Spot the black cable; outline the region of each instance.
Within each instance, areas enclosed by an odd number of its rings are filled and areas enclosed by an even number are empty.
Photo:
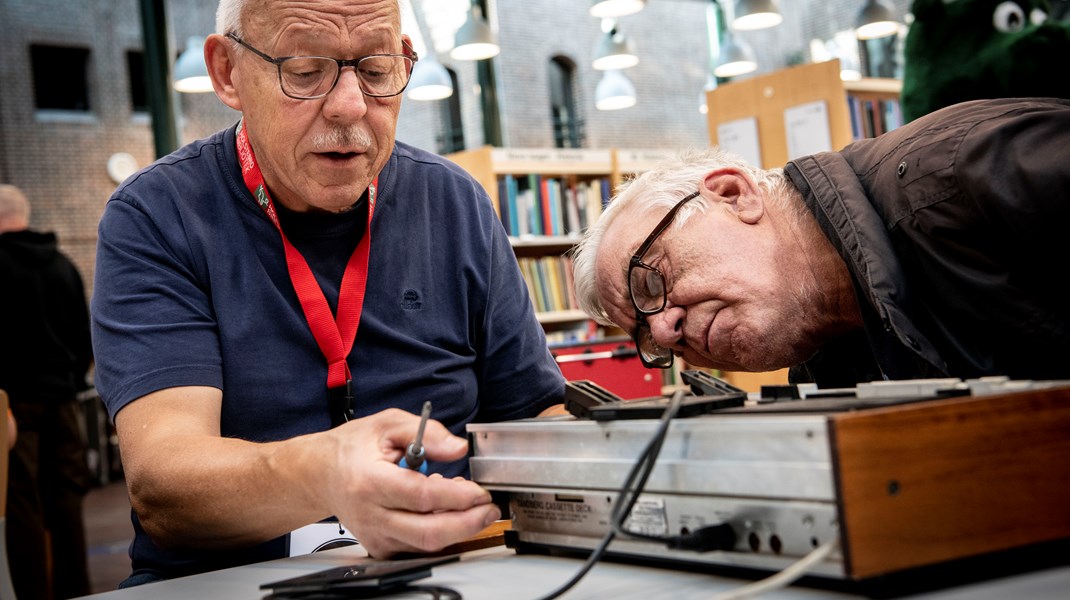
[[[673,395],[668,406],[663,413],[658,429],[642,451],[626,478],[611,510],[612,526],[598,545],[591,553],[582,567],[571,579],[554,591],[538,600],[552,600],[559,597],[577,584],[602,557],[619,530],[620,524],[632,510],[652,471],[666,436],[669,425],[678,412],[684,397],[684,390],[678,390]],[[629,491],[638,476],[639,482],[633,493]]]
[[[664,544],[672,549],[680,549],[703,552],[713,549],[723,549],[726,545],[730,547],[735,544],[734,532],[723,524],[707,526],[685,534],[669,536],[658,535],[635,532],[624,528],[624,524],[640,492],[644,489],[649,475],[652,471],[653,464],[660,452],[665,436],[662,434],[651,441],[647,456],[640,459],[652,463],[646,468],[634,494],[632,502],[622,515],[613,514],[612,523],[614,535]],[[631,486],[630,480],[625,486]]]
[[[615,535],[628,534],[623,528],[623,524],[633,507],[643,489],[644,489],[658,457],[666,435],[669,421],[675,416],[675,411],[663,424],[648,445],[640,459],[642,470],[639,481],[635,486],[635,491],[631,493],[631,498],[626,508],[615,502],[618,509],[622,509],[620,513],[613,512],[612,517],[612,527]],[[632,480],[639,469],[634,468],[622,488],[621,494],[628,492],[632,487]],[[682,399],[683,392],[679,392]]]

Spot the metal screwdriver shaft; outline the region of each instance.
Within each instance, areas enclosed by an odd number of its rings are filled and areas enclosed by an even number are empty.
[[[399,463],[402,467],[426,473],[427,467],[425,460],[425,450],[423,446],[422,441],[427,421],[429,420],[431,409],[431,401],[425,401],[422,411],[417,433],[412,443],[410,443],[406,450],[405,455]]]

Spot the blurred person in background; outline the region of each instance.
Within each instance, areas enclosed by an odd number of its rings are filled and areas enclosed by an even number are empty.
[[[82,278],[70,260],[58,249],[56,234],[29,229],[30,204],[20,190],[13,185],[0,185],[0,315],[4,322],[0,356],[0,389],[6,390],[19,433],[10,454],[7,496],[7,533],[8,559],[16,596],[21,600],[76,597],[90,593],[82,504],[92,481],[86,461],[86,447],[80,426],[77,393],[86,388],[86,376],[92,361],[88,312]]]

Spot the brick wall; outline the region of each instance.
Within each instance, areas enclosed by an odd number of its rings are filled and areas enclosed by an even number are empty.
[[[116,185],[109,177],[105,166],[113,153],[127,152],[143,167],[155,160],[150,118],[146,113],[132,111],[126,51],[143,49],[139,0],[0,0],[0,181],[20,186],[32,204],[31,228],[57,232],[61,247],[79,267],[90,293],[92,288],[97,226],[103,207]],[[30,45],[34,44],[88,48],[89,113],[35,111]],[[176,98],[180,140],[188,142],[236,121],[238,114],[222,105],[213,94]],[[172,33],[172,46],[177,54],[187,36],[213,31],[215,0],[172,0],[169,4]]]

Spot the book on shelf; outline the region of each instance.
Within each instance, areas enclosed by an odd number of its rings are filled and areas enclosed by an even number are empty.
[[[575,294],[575,284],[573,275],[572,256],[561,256],[561,262],[568,302],[568,306],[579,309],[579,301]]]
[[[884,99],[862,98],[853,95],[848,97],[848,104],[853,140],[875,137],[892,130],[903,124],[903,119],[900,104],[897,99]]]
[[[579,180],[565,177],[551,177],[533,173],[524,175],[505,174],[498,178],[499,204],[499,213],[508,234],[515,237],[536,236],[578,236],[597,219],[609,199],[610,183],[606,177]]]
[[[531,261],[521,258],[516,259],[523,279],[525,283],[532,306],[538,311],[539,302],[535,294],[535,290],[532,283],[534,278],[531,272]]]
[[[579,194],[575,186],[568,186],[562,192],[566,196],[564,200],[565,210],[566,235],[576,232],[581,232],[587,228],[585,209],[581,212],[580,205],[581,203]],[[581,221],[581,214],[585,217]]]
[[[565,284],[561,260],[554,260],[552,259],[544,261],[546,280],[550,291],[549,295],[554,307],[562,307],[558,310],[574,309],[575,307],[569,305],[567,295],[564,291]]]
[[[578,310],[579,308],[573,289],[572,268],[571,258],[567,256],[543,256],[539,257],[517,257],[522,275],[528,287],[530,297],[537,313],[546,313]]]
[[[542,307],[542,312],[550,312],[565,309],[556,305],[552,292],[550,279],[551,275],[548,268],[546,257],[542,257],[535,260],[535,267],[536,279],[535,283],[538,288]]]

